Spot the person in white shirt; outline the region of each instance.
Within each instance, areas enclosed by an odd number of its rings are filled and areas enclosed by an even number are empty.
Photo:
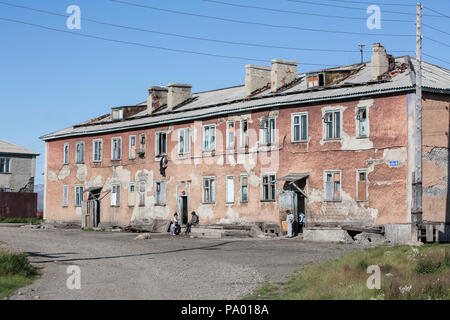
[[[294,217],[293,213],[289,210],[287,210],[287,215],[286,219],[287,227],[287,238],[289,238],[293,237],[293,227]]]

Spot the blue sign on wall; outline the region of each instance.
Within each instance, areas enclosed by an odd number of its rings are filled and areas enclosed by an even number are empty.
[[[389,166],[398,166],[399,164],[399,162],[397,161],[389,161]]]

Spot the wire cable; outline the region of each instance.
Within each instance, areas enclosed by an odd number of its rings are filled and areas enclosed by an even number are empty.
[[[450,47],[450,45],[447,43],[442,42],[426,36],[423,36],[423,38],[434,42],[442,45],[448,47]]]
[[[439,29],[424,23],[421,24],[426,27],[434,30],[445,34],[450,35],[450,33]]]
[[[222,1],[212,0],[201,0],[199,1],[214,3],[229,6],[243,8],[255,9],[260,10],[272,12],[284,13],[301,15],[314,16],[324,17],[331,18],[347,19],[354,20],[367,20],[367,18],[361,17],[352,17],[348,16],[330,15],[305,12],[288,10],[276,9],[264,7],[231,3]],[[384,21],[395,22],[405,22],[410,23],[415,21],[409,20],[384,19]]]
[[[450,65],[450,62],[436,57],[429,55],[425,53],[422,53],[423,55],[436,60],[443,62]]]
[[[317,29],[283,25],[278,25],[255,22],[246,21],[234,19],[205,15],[198,14],[175,10],[167,9],[160,8],[126,1],[118,0],[109,0],[109,1],[120,4],[124,5],[131,6],[164,12],[172,13],[197,17],[216,20],[230,22],[234,23],[254,25],[282,29],[287,29],[305,31],[338,34],[356,35],[377,36],[408,37],[415,37],[415,35],[399,34],[391,34],[369,33],[358,32]]]
[[[412,7],[416,7],[416,5],[414,4],[409,4],[391,3],[379,3],[367,2],[359,1],[341,0],[327,0],[329,1],[347,3],[352,3],[370,5],[378,5],[389,6],[393,6]]]
[[[440,17],[449,18],[450,18],[450,16],[445,15],[440,12],[430,8],[426,6],[423,6],[423,8],[435,13],[437,13]]]
[[[0,17],[0,20],[20,24],[36,27],[42,29],[49,30],[72,35],[94,39],[112,42],[125,44],[148,48],[156,49],[175,52],[192,54],[212,57],[251,61],[256,61],[260,62],[271,63],[271,60],[267,60],[261,59],[236,56],[222,55],[210,53],[180,49],[170,48],[158,46],[143,44],[143,43],[120,40],[89,34],[74,32],[66,30],[59,29],[38,24],[8,18]],[[332,67],[336,67],[336,65],[332,65],[311,63],[298,63],[301,65],[321,66]]]

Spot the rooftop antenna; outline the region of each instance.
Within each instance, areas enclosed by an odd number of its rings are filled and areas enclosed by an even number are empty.
[[[358,46],[360,47],[361,59],[361,65],[364,61],[363,52],[363,49],[366,45],[359,43]]]

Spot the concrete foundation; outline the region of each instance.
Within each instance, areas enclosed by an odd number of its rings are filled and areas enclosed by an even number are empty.
[[[315,227],[313,228],[305,228],[303,231],[303,240],[307,241],[322,242],[341,242],[350,243],[354,241],[350,236],[347,231],[340,229],[342,228],[324,227]]]

